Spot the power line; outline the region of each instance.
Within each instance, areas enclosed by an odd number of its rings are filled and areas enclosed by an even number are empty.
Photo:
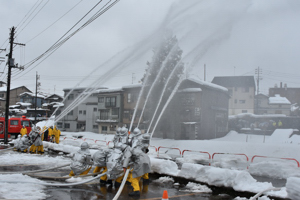
[[[107,11],[117,3],[121,0],[116,0],[108,6],[107,6],[111,1],[111,0],[106,4],[84,24],[79,28],[64,39],[61,41],[57,43],[57,42],[44,53],[35,59],[25,65],[26,66],[27,64],[27,69],[25,73],[26,74],[36,67],[53,53],[68,40],[78,32],[84,28]],[[45,56],[47,54],[49,55],[46,57],[33,67],[32,68],[28,70],[28,68],[34,64],[36,62]],[[16,74],[14,77],[14,78],[18,78],[21,76],[17,77],[20,73]],[[101,2],[103,0],[99,1]]]
[[[26,44],[30,42],[36,38],[47,30],[57,22],[60,20],[71,11],[80,4],[83,0],[81,0],[76,4],[69,10],[55,21],[42,31],[32,38],[26,42]]]

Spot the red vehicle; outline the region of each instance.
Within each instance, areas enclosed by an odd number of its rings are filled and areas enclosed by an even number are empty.
[[[1,140],[5,138],[4,137],[5,132],[3,131],[5,131],[4,126],[5,128],[5,118],[4,117],[0,117],[0,138]],[[10,138],[10,136],[8,133],[8,138]]]
[[[20,131],[24,124],[26,128],[28,133],[31,131],[31,121],[27,118],[24,116],[20,117],[22,118],[11,118],[9,119],[8,128],[8,134],[14,136],[15,139],[17,136],[20,132]],[[0,117],[0,137],[1,139],[4,138],[5,117]],[[9,135],[8,137],[10,137]]]

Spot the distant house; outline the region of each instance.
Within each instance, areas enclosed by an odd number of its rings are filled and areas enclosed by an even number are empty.
[[[142,84],[133,84],[135,85],[131,85],[123,86],[122,88],[124,92],[123,93],[123,102],[122,123],[128,127],[130,127],[131,122],[134,114],[134,110],[136,106],[141,88],[142,88]],[[132,126],[132,130],[136,127],[137,127],[139,121],[140,121],[139,128],[143,130],[146,129],[145,124],[143,120],[143,117],[140,119],[141,111],[145,102],[144,97],[141,97],[133,122]]]
[[[23,103],[30,103],[32,106],[32,108],[38,107],[36,108],[41,108],[43,103],[44,103],[46,96],[39,94],[36,95],[35,93],[28,92],[24,92],[19,95],[20,99],[20,102]]]
[[[290,115],[291,111],[291,103],[286,97],[282,97],[278,94],[276,94],[275,97],[269,97],[269,106],[270,104],[269,114],[284,114],[288,116]]]
[[[85,94],[87,88],[83,87],[78,88],[68,88],[64,89],[65,97],[68,95],[63,104],[56,112],[56,116],[63,114],[63,115],[61,119],[57,124],[58,127],[67,131],[83,131],[98,132],[98,125],[95,121],[98,119],[99,113],[96,111],[98,102],[98,91],[95,89],[105,89],[105,87],[94,88],[92,93],[89,94],[86,99],[77,106],[71,104],[79,97],[81,101],[83,99],[79,96]],[[68,112],[64,114],[63,112]],[[65,110],[68,108],[68,110],[66,111]]]
[[[98,94],[97,109],[95,109],[99,114],[98,118],[96,121],[99,127],[99,133],[110,134],[115,134],[116,129],[121,126],[122,126],[122,117],[123,95],[123,89],[121,88],[117,88],[113,89],[106,89],[98,90]]]
[[[154,133],[154,137],[159,137],[177,139],[209,139],[221,137],[227,134],[228,118],[228,101],[229,97],[228,90],[221,86],[204,81],[189,78],[183,81],[180,86],[178,91],[171,101]]]
[[[59,106],[63,106],[64,105],[60,103],[63,101],[63,97],[59,95],[55,94],[51,94],[53,95],[49,95],[44,98],[44,103],[42,104],[42,108],[50,110],[49,111],[49,115],[53,115],[52,114],[57,107]]]
[[[262,115],[279,114],[283,114],[287,116],[290,116],[291,114],[291,103],[286,97],[282,97],[278,94],[275,94],[274,97],[270,97],[266,95],[262,94],[259,94],[255,96],[256,101],[256,105],[255,114]]]
[[[27,87],[23,86],[18,86],[20,87],[11,87],[10,94],[9,106],[10,105],[16,105],[17,102],[20,102],[20,94],[24,93],[25,92],[31,92]],[[7,86],[3,84],[5,83],[3,81],[0,88],[0,112],[5,112],[6,102],[6,96]]]
[[[254,113],[255,103],[255,95],[256,87],[255,83],[254,76],[228,76],[226,77],[215,77],[212,81],[212,83],[225,87],[229,90],[230,95],[229,104],[229,115],[236,115],[242,113]]]
[[[267,114],[268,114],[269,106],[269,96],[268,96],[264,94],[259,94],[255,96],[255,109],[254,114],[260,115]]]

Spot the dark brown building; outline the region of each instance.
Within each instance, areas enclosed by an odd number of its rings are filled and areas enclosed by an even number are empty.
[[[174,139],[186,139],[190,140],[199,139],[209,139],[221,137],[227,134],[228,126],[228,108],[229,94],[227,89],[221,86],[207,82],[194,79],[186,79],[181,84],[178,91],[174,96],[163,116],[153,136]]]

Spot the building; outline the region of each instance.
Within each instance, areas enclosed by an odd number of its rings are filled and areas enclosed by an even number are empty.
[[[20,99],[20,102],[25,103],[30,103],[33,109],[34,108],[41,108],[43,103],[45,102],[45,100],[46,96],[39,94],[36,95],[35,93],[28,92],[24,92],[19,95]]]
[[[98,90],[98,95],[97,104],[98,112],[99,114],[97,119],[96,120],[97,125],[98,123],[97,129],[97,131],[99,126],[99,133],[110,134],[115,134],[116,129],[120,126],[122,126],[122,118],[123,96],[123,90],[122,88],[118,88],[116,89],[106,89]]]
[[[62,106],[58,109],[55,116],[60,118],[59,122],[57,122],[57,126],[62,129],[66,131],[83,131],[98,132],[98,125],[96,121],[99,117],[99,113],[97,112],[98,102],[98,93],[97,89],[105,89],[104,87],[94,88],[86,88],[83,87],[79,88],[67,88],[63,90],[64,92],[65,100]]]
[[[212,81],[212,83],[222,86],[228,89],[229,91],[230,96],[229,103],[229,111],[228,115],[236,115],[242,113],[254,113],[255,103],[255,95],[256,87],[255,83],[254,76],[228,76],[226,77],[215,77]]]
[[[20,87],[11,87],[10,94],[9,106],[10,105],[16,105],[17,102],[20,102],[20,94],[24,93],[25,92],[31,92],[27,87],[23,86],[18,86]],[[7,86],[2,83],[2,87],[0,87],[0,112],[5,112],[6,102],[6,96]]]
[[[228,104],[229,96],[228,91],[226,88],[204,81],[203,81],[190,78],[183,81],[180,86],[178,91],[174,96],[160,121],[158,126],[154,133],[154,137],[159,137],[175,139],[187,139],[191,140],[198,139],[209,139],[221,137],[227,134],[228,112]]]

